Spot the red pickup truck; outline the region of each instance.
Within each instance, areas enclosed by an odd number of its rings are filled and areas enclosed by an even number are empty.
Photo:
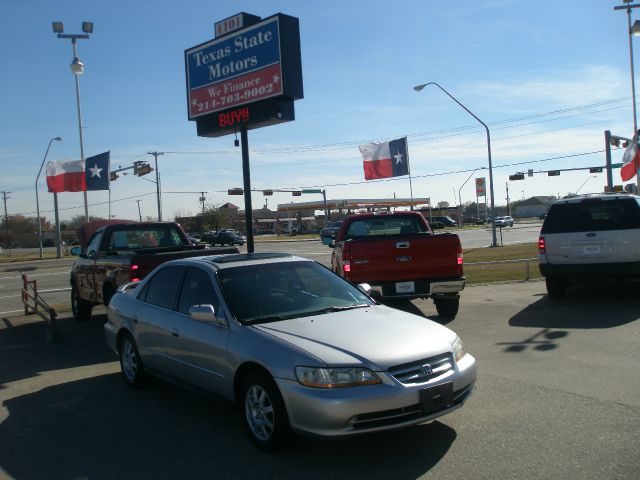
[[[84,225],[77,231],[81,246],[72,248],[70,254],[78,256],[71,269],[71,301],[73,313],[77,320],[85,320],[90,318],[93,306],[101,303],[107,305],[113,295],[122,284],[141,280],[157,266],[162,263],[173,259],[224,253],[239,253],[238,247],[209,248],[205,245],[193,245],[179,224],[171,222],[137,222],[125,220],[98,220]]]
[[[432,298],[440,316],[454,318],[459,308],[459,293],[464,287],[462,247],[458,236],[450,233],[434,234],[425,219],[419,212],[408,211],[404,212],[367,213],[348,216],[342,224],[332,248],[332,270],[354,284],[367,283],[372,287],[372,294],[385,298],[407,300],[418,298]]]

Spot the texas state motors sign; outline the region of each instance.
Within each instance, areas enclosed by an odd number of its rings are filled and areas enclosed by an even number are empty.
[[[197,122],[198,135],[212,137],[221,136],[238,130],[241,124],[250,129],[295,120],[293,101],[303,97],[301,60],[298,19],[287,15],[277,14],[263,20],[253,15],[242,13],[216,23],[216,39],[185,50],[185,57],[188,109],[188,118]]]

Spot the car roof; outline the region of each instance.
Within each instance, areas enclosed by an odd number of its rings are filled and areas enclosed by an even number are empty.
[[[195,257],[173,260],[165,263],[162,265],[190,265],[194,266],[198,265],[211,267],[217,270],[236,267],[262,264],[279,263],[284,263],[298,261],[303,261],[314,262],[312,260],[287,253],[279,252],[262,252],[258,253],[225,254]]]
[[[569,198],[560,199],[553,202],[552,205],[561,204],[579,203],[586,199],[598,199],[607,201],[625,199],[632,198],[640,201],[640,196],[631,194],[619,193],[618,192],[614,193],[590,194],[581,195]]]

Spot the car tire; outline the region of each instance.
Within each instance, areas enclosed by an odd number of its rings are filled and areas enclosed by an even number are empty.
[[[547,277],[545,280],[547,293],[550,298],[560,298],[564,297],[566,291],[567,285],[566,281],[557,278],[551,277]]]
[[[129,334],[125,334],[120,338],[118,345],[118,350],[122,374],[126,384],[131,387],[138,387],[143,384],[144,376],[144,366],[133,337]]]
[[[259,372],[250,374],[243,382],[240,399],[243,425],[252,442],[261,450],[269,452],[277,451],[286,445],[291,436],[291,431],[285,405],[279,390],[272,378],[266,373]]]
[[[456,316],[459,310],[459,299],[434,298],[433,301],[439,316],[452,319]]]
[[[91,302],[85,300],[80,298],[78,292],[77,287],[73,283],[71,290],[71,301],[72,311],[74,318],[78,321],[86,321],[90,319],[92,311],[92,306]]]

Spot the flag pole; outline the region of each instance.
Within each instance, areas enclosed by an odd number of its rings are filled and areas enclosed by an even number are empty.
[[[409,152],[408,147],[408,141],[406,136],[403,138],[405,139],[405,143],[407,158],[407,166],[409,177],[410,187],[410,191],[411,201],[413,202],[412,180],[412,179],[410,171]],[[413,210],[413,204],[410,209]]]

